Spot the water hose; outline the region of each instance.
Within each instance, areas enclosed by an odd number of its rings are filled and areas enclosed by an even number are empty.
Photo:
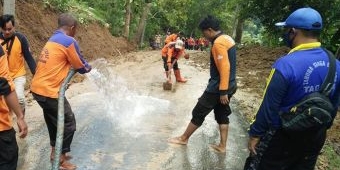
[[[65,92],[67,88],[69,82],[75,73],[76,73],[74,69],[70,69],[67,76],[62,84],[61,88],[60,86],[58,101],[58,112],[57,131],[55,149],[55,153],[53,162],[52,166],[52,170],[59,170],[60,162],[60,158],[61,150],[63,142],[64,126],[64,104]]]

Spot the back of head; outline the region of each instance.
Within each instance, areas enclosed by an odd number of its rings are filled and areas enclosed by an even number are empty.
[[[60,28],[64,26],[77,26],[78,23],[77,20],[72,14],[68,13],[62,13],[64,14],[60,14],[58,18],[58,28]]]
[[[202,20],[201,21],[199,24],[199,29],[204,30],[211,28],[212,29],[215,31],[219,31],[220,29],[220,23],[218,19],[210,15],[209,15]]]
[[[5,14],[1,16],[0,24],[1,28],[5,28],[6,27],[6,23],[7,23],[11,21],[13,26],[15,26],[15,20],[13,15],[7,14]]]
[[[275,25],[278,26],[290,28],[294,28],[306,30],[321,30],[322,28],[322,18],[318,11],[315,10],[311,8],[301,8],[299,9],[298,9],[288,16],[288,18],[283,22],[276,23]]]

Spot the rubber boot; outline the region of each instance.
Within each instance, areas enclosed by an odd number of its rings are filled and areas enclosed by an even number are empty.
[[[182,77],[181,76],[179,68],[178,70],[174,70],[174,72],[176,79],[177,82],[185,83],[188,81]]]

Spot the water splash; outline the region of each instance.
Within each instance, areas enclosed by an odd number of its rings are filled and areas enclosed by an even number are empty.
[[[143,116],[146,116],[150,114],[156,114],[167,113],[170,103],[168,100],[159,99],[151,96],[142,95],[138,95],[136,92],[132,91],[128,88],[128,82],[112,70],[105,59],[98,59],[91,64],[93,68],[92,68],[91,72],[87,74],[87,78],[94,83],[103,97],[107,112],[113,120],[120,128],[125,129],[131,134],[136,137],[144,133],[138,127],[144,126],[143,121]]]

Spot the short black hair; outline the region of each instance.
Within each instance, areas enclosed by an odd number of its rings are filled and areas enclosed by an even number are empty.
[[[199,29],[204,30],[211,28],[215,31],[221,30],[220,29],[220,21],[216,18],[214,16],[208,15],[208,16],[201,20],[201,22],[199,24]]]
[[[63,13],[59,15],[58,20],[58,26],[59,28],[65,26],[77,26],[78,22],[77,20],[72,14],[68,13]]]
[[[11,21],[13,26],[15,26],[15,20],[13,15],[7,14],[5,14],[1,16],[0,24],[1,28],[5,28],[6,24],[7,23]]]

